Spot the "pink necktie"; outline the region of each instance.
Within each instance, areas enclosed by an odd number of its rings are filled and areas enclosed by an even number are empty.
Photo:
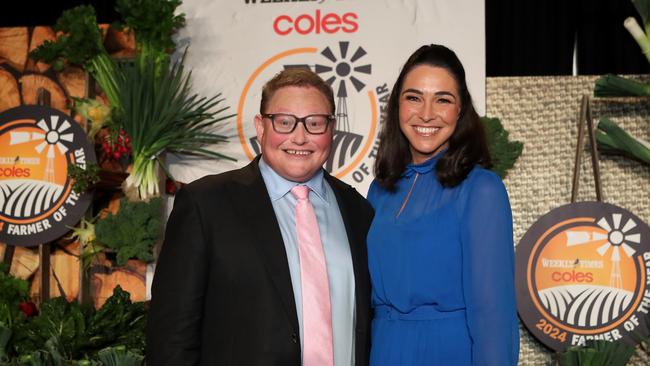
[[[291,192],[297,200],[296,207],[296,225],[298,246],[300,261],[303,327],[303,366],[333,366],[333,341],[330,296],[329,286],[326,263],[316,218],[313,207],[308,198],[310,188],[303,185],[292,187]]]

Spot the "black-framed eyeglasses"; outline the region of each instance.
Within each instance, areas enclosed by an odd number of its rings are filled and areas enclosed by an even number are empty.
[[[280,113],[273,114],[262,114],[262,118],[268,118],[272,121],[272,125],[275,132],[282,134],[289,134],[293,132],[298,124],[298,123],[302,123],[308,133],[316,135],[326,133],[329,123],[336,121],[335,120],[335,116],[324,114],[313,114],[300,118],[292,114]]]

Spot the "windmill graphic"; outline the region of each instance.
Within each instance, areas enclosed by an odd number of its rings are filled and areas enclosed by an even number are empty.
[[[49,124],[44,118],[35,124],[44,132],[10,131],[10,145],[16,145],[36,141],[42,141],[34,149],[40,154],[47,149],[46,154],[46,167],[45,165],[43,180],[50,183],[55,183],[55,156],[57,150],[62,156],[69,150],[61,141],[73,142],[73,133],[69,132],[65,133],[71,126],[67,120],[63,119],[63,123],[59,124],[59,115],[52,115],[48,118]]]
[[[337,103],[337,108],[336,115],[339,129],[345,132],[350,132],[350,128],[347,105],[348,92],[347,81],[349,81],[357,92],[362,91],[366,84],[356,77],[353,72],[369,75],[371,74],[371,64],[360,65],[356,65],[358,61],[364,57],[367,53],[360,45],[348,59],[349,42],[341,41],[338,48],[339,59],[337,58],[332,50],[329,46],[321,51],[321,55],[331,62],[331,65],[326,65],[316,64],[314,71],[322,77],[336,91]],[[333,72],[333,76],[329,74]]]
[[[631,245],[631,243],[640,243],[640,233],[633,234],[629,232],[638,225],[630,217],[621,229],[622,218],[622,214],[612,214],[610,222],[606,217],[602,217],[596,224],[607,232],[605,234],[598,232],[574,231],[567,231],[567,246],[572,246],[590,244],[596,241],[606,240],[607,241],[596,249],[600,256],[605,256],[610,249],[612,249],[610,259],[612,263],[609,286],[618,289],[622,288],[622,276],[620,267],[621,255],[621,249],[627,257],[631,257],[635,253],[635,249]]]

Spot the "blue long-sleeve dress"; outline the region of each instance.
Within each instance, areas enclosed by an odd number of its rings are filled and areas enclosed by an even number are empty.
[[[493,365],[498,366],[517,365],[519,338],[514,288],[514,261],[511,211],[506,190],[500,178],[494,173],[476,166],[462,183],[452,188],[444,188],[436,178],[435,164],[442,153],[421,164],[410,164],[399,181],[395,192],[389,192],[373,181],[368,197],[376,212],[368,237],[368,253],[372,287],[372,304],[375,314],[372,324],[371,366],[422,365]]]

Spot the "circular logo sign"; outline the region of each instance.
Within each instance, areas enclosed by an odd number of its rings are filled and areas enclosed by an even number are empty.
[[[380,123],[390,93],[386,83],[375,85],[370,84],[372,73],[371,57],[363,46],[343,41],[334,44],[320,48],[312,47],[289,49],[272,56],[260,64],[250,75],[239,97],[237,116],[237,131],[240,143],[247,157],[251,160],[261,152],[252,120],[254,116],[259,113],[259,104],[263,85],[281,70],[292,68],[304,68],[312,70],[334,89],[337,124],[333,137],[332,152],[323,167],[338,178],[351,177],[357,184],[371,177],[371,170],[378,142],[377,137]]]
[[[650,228],[636,216],[625,209],[609,204],[597,202],[580,202],[566,205],[552,210],[537,221],[523,237],[516,250],[516,280],[518,309],[521,319],[532,334],[547,346],[557,351],[562,351],[572,346],[585,345],[588,340],[622,341],[634,345],[644,336],[648,335],[648,313],[650,309],[650,292],[647,288],[650,281]]]
[[[11,245],[26,246],[33,246],[57,239],[68,231],[70,227],[75,225],[84,214],[91,201],[90,195],[85,193],[77,194],[72,189],[72,182],[68,175],[68,165],[73,164],[85,169],[87,163],[96,163],[94,151],[81,127],[69,116],[57,110],[41,106],[21,106],[6,111],[0,114],[0,201],[0,241]]]

